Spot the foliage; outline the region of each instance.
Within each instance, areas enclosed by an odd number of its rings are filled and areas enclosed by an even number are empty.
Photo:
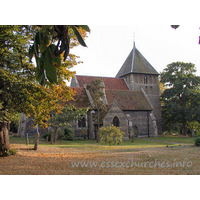
[[[50,141],[52,132],[47,132],[42,136],[46,141],[47,136],[48,137],[48,141]]]
[[[52,113],[51,112],[52,116],[48,121],[48,123],[54,130],[54,131],[52,135],[52,139],[51,143],[55,143],[55,139],[57,132],[57,130],[61,127],[66,126],[70,126],[70,122],[76,121],[80,119],[81,119],[82,116],[86,115],[88,108],[78,109],[75,106],[68,104],[67,103],[60,113],[54,114],[56,113]]]
[[[161,82],[161,77],[159,75],[159,91],[160,97],[162,95],[165,90],[166,89],[168,88],[163,85],[165,84]]]
[[[120,127],[117,127],[112,124],[112,125],[109,126],[105,128],[106,127],[102,127],[99,129],[99,133],[100,141],[101,143],[105,143],[111,146],[111,145],[115,143],[115,144],[120,145],[118,144],[122,143],[122,140],[124,132],[120,130]]]
[[[67,140],[73,141],[74,139],[74,130],[68,127],[65,127],[64,130],[64,139]]]
[[[51,25],[47,26],[38,26],[38,31],[33,39],[33,43],[29,49],[29,58],[31,62],[33,56],[35,57],[36,61],[37,68],[36,73],[37,80],[43,85],[45,85],[48,79],[51,83],[57,83],[57,68],[64,67],[61,64],[61,54],[64,62],[69,54],[70,46],[70,38],[71,40],[71,48],[77,45],[77,40],[82,46],[86,47],[86,45],[83,38],[87,37],[86,36],[86,32],[90,32],[89,26],[85,25]],[[54,44],[57,42],[57,45]]]
[[[179,26],[180,25],[171,25],[172,28],[177,29]]]
[[[200,146],[200,135],[197,135],[195,139],[195,144],[196,146]]]
[[[189,63],[175,62],[177,63],[172,63],[167,66],[161,74],[161,82],[167,87],[161,96],[162,113],[163,119],[163,124],[168,126],[172,126],[170,124],[182,123],[183,134],[186,135],[187,129],[187,122],[198,121],[200,120],[199,116],[199,112],[200,94],[199,85],[200,87],[200,78],[195,75],[196,70],[194,64]]]
[[[81,132],[80,135],[83,136],[84,139],[88,138],[87,137],[87,129],[85,129],[81,128]]]
[[[0,151],[0,157],[5,157],[9,156],[14,155],[17,153],[17,150],[13,149],[9,148],[11,149],[8,149],[4,151]]]
[[[35,33],[35,29],[31,26],[0,26],[1,41],[0,44],[1,50],[0,63],[1,65],[0,72],[0,122],[4,123],[5,122],[7,123],[13,120],[13,118],[17,112],[20,113],[24,113],[28,116],[33,116],[35,123],[34,125],[38,124],[39,125],[45,127],[48,125],[43,122],[48,120],[50,112],[55,111],[53,112],[58,113],[64,107],[60,104],[61,100],[65,102],[71,99],[73,94],[74,94],[73,90],[66,86],[64,79],[73,75],[66,70],[64,72],[62,68],[57,69],[57,73],[60,75],[59,79],[58,84],[50,84],[49,82],[47,87],[38,85],[35,79],[35,73],[36,69],[32,64],[28,62],[28,56],[27,52],[29,44],[29,40]],[[72,66],[75,61],[72,62]]]
[[[51,58],[56,60],[51,60],[55,65],[54,67],[50,66],[57,76],[56,83],[53,83],[47,79],[43,80],[43,75],[46,77],[47,73],[51,77],[52,71],[44,72],[43,68],[43,74],[33,64],[29,62],[30,54],[30,50],[28,54],[30,39],[32,38],[39,37],[39,41],[42,37],[46,41],[45,37],[51,38],[51,35],[44,31],[50,26],[39,27],[37,26],[19,26],[1,25],[0,28],[0,102],[0,137],[0,148],[2,148],[4,138],[8,138],[8,134],[6,130],[7,124],[11,122],[16,114],[17,113],[24,113],[28,117],[33,117],[34,121],[33,126],[37,125],[46,129],[49,123],[46,123],[49,119],[52,112],[56,114],[61,113],[61,111],[65,106],[66,102],[72,99],[74,92],[72,89],[67,86],[65,80],[68,80],[74,73],[69,70],[78,63],[76,60],[77,56],[69,54],[67,59],[61,63],[61,67],[56,67],[57,58]],[[39,58],[45,51],[45,56],[51,56],[53,46],[50,44],[43,47],[41,43],[38,47],[38,54]],[[75,39],[71,39],[72,43],[71,48],[77,45]],[[5,139],[7,144],[5,148],[9,149],[9,139]],[[76,36],[70,31],[70,38],[74,38]],[[83,29],[81,35],[86,36],[85,31]],[[37,35],[38,31],[42,31],[43,35]],[[41,60],[37,62],[47,61],[47,57],[44,57],[45,60]],[[44,83],[43,85],[38,84],[38,81]],[[64,52],[60,55],[64,57]],[[34,48],[37,48],[35,44]]]
[[[20,118],[20,113],[16,113],[13,117],[13,119],[9,125],[8,127],[8,131],[12,132],[13,133],[17,133],[18,131],[19,122]]]
[[[102,80],[103,79],[94,79],[90,84],[86,86],[86,89],[89,90],[90,93],[92,97],[94,105],[93,108],[97,110],[97,117],[96,121],[97,125],[97,129],[99,129],[100,120],[100,116],[104,113],[106,112],[107,108],[105,102],[103,101],[105,98],[105,94],[103,90],[105,89],[104,84]],[[98,143],[98,132],[96,132],[96,139]]]

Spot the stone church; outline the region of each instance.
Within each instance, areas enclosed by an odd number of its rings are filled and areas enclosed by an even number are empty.
[[[100,126],[106,127],[112,124],[121,128],[124,133],[124,139],[129,139],[132,134],[134,133],[136,137],[140,137],[157,136],[158,134],[162,134],[161,117],[161,108],[159,92],[158,76],[159,74],[137,49],[134,44],[133,48],[122,66],[115,77],[109,77],[85,76],[75,75],[71,81],[71,87],[76,91],[76,95],[74,97],[74,101],[69,102],[78,108],[86,108],[90,107],[90,109],[85,117],[82,117],[82,120],[75,122],[71,124],[74,131],[75,138],[81,138],[85,137],[91,139],[95,139],[95,133],[97,130],[97,124],[94,117],[97,112],[94,107],[94,103],[91,95],[89,91],[86,87],[93,79],[101,79],[102,81],[104,96],[103,102],[106,104],[107,110],[100,118]],[[25,118],[27,117],[22,113],[18,132],[22,138],[28,132],[37,133],[36,127],[30,128],[31,120]],[[44,131],[39,128],[39,132]]]
[[[162,134],[161,117],[161,108],[159,92],[158,76],[159,74],[138,50],[134,44],[133,48],[122,66],[115,77],[112,78],[108,77],[86,76],[76,75],[71,80],[71,87],[76,91],[75,100],[73,103],[76,107],[80,108],[91,107],[86,116],[81,119],[83,120],[75,122],[72,126],[75,131],[75,137],[79,138],[84,131],[90,139],[95,139],[96,123],[93,116],[96,112],[94,108],[94,103],[91,95],[89,91],[86,87],[92,80],[101,78],[102,82],[105,99],[103,100],[107,107],[106,113],[100,118],[100,125],[106,127],[112,124],[121,128],[124,133],[124,139],[129,139],[131,134],[134,132],[137,137],[157,136],[158,134]]]

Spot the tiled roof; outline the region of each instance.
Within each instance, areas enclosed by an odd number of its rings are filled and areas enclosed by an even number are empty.
[[[90,84],[92,80],[97,79],[102,79],[105,85],[105,89],[109,89],[122,90],[128,90],[128,88],[126,84],[123,79],[119,78],[113,78],[103,77],[87,76],[79,76],[77,75],[76,77],[80,87],[84,87],[85,84]]]
[[[152,110],[146,99],[141,91],[134,91],[128,90],[130,91],[122,90],[105,90],[108,103],[109,104],[113,104],[114,100],[116,100],[122,111],[123,110]]]
[[[86,108],[91,106],[87,95],[84,88],[71,88],[75,91],[75,95],[73,96],[74,100],[69,101],[70,104],[75,106],[77,108]]]

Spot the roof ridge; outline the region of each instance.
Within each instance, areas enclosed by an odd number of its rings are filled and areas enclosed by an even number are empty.
[[[89,77],[102,78],[106,78],[117,79],[121,79],[123,78],[115,77],[110,77],[102,76],[98,76],[84,75],[75,75],[78,76],[85,77]]]

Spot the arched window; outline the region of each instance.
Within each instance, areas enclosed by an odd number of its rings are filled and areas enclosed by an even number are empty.
[[[81,120],[78,121],[78,128],[85,128],[86,126],[86,120],[84,116],[82,116]]]
[[[116,115],[113,119],[113,125],[117,127],[119,127],[120,123],[119,125],[119,119]]]

